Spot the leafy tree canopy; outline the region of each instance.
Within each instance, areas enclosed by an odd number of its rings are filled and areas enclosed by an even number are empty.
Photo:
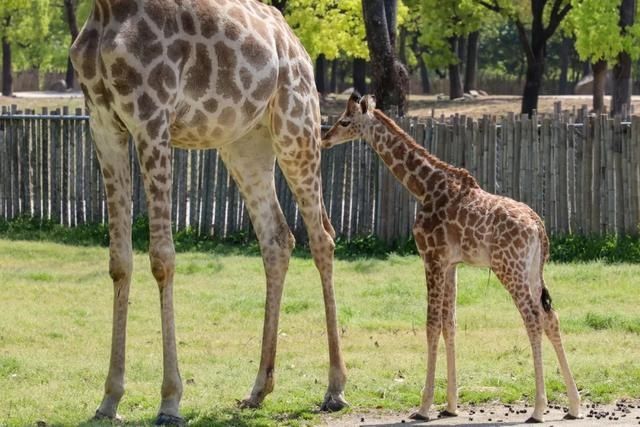
[[[567,28],[575,34],[576,49],[581,59],[595,62],[602,59],[610,63],[616,63],[619,52],[626,51],[635,60],[640,58],[640,23],[636,21],[634,25],[628,28],[626,34],[622,34],[619,27],[619,8],[622,0],[573,0],[573,9],[568,18]]]
[[[361,0],[288,0],[285,15],[286,19],[313,59],[322,53],[330,60],[342,56],[369,59],[369,54],[366,42]],[[408,8],[399,0],[398,5],[398,24],[402,25],[408,15]]]
[[[429,53],[423,57],[428,66],[438,68],[445,67],[458,61],[457,53],[451,51],[449,37],[465,36],[486,26],[492,26],[502,19],[485,8],[474,0],[419,0],[418,8],[420,32],[421,32],[420,43],[426,47]]]

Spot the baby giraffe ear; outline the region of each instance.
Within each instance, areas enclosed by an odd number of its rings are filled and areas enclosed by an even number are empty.
[[[375,96],[371,95],[365,95],[360,101],[361,110],[363,114],[368,112],[369,111],[373,112],[371,111],[375,110],[376,105]]]
[[[356,107],[357,109],[357,104],[360,102],[361,98],[360,94],[356,91],[353,91],[348,101],[347,105],[347,109],[351,114],[355,113]]]

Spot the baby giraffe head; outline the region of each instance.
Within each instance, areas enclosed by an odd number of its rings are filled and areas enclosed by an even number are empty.
[[[373,112],[375,109],[375,97],[368,95],[361,97],[358,93],[354,91],[348,100],[345,112],[341,115],[336,123],[327,131],[322,139],[322,148],[329,148],[348,141],[365,137],[365,131],[370,123],[373,119]]]

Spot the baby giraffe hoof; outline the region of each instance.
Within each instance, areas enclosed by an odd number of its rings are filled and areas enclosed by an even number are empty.
[[[423,415],[418,412],[414,412],[408,417],[411,419],[418,421],[429,421],[429,417]]]
[[[525,422],[526,423],[542,423],[545,421],[537,419],[533,417],[529,417]]]
[[[260,407],[261,404],[257,399],[250,397],[242,400],[237,400],[237,405],[239,409],[256,409]]]
[[[185,422],[183,418],[179,416],[175,416],[167,414],[161,413],[157,417],[156,422],[155,420],[155,425],[160,426],[176,426],[181,427],[185,425]]]
[[[320,408],[321,411],[330,412],[336,412],[341,410],[349,406],[348,402],[343,397],[342,393],[334,395],[327,393],[322,404]]]
[[[99,421],[102,420],[110,420],[114,423],[119,424],[123,423],[123,419],[120,415],[116,414],[113,416],[108,415],[101,412],[99,411],[101,410],[96,410],[93,420]]]
[[[583,417],[580,413],[577,415],[572,415],[571,413],[567,413],[563,418],[565,420],[572,420],[583,419]]]
[[[458,415],[457,413],[448,411],[449,410],[444,410],[438,413],[440,418],[451,417],[457,417]]]

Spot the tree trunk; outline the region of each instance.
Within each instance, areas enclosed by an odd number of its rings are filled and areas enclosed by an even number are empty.
[[[11,56],[11,46],[5,34],[2,38],[2,58],[3,56],[2,65],[2,96],[10,96],[13,94],[12,81],[12,74],[11,65],[12,61]]]
[[[407,37],[407,32],[406,28],[403,27],[400,32],[399,43],[398,52],[398,56],[401,63],[406,64],[408,63],[406,51]]]
[[[422,55],[418,55],[417,58],[421,81],[422,93],[425,94],[431,93],[431,88],[428,70]]]
[[[366,61],[361,58],[354,58],[353,63],[353,84],[354,90],[358,91],[361,94],[367,94],[366,77]]]
[[[463,89],[460,72],[459,62],[457,63],[449,65],[449,95],[451,99],[461,98],[463,95]],[[458,37],[450,37],[449,39],[450,47],[452,52],[457,52]]]
[[[630,111],[631,91],[631,58],[628,52],[622,50],[618,55],[618,60],[616,64],[613,68],[613,88],[611,104],[611,114],[614,115],[625,113]],[[619,8],[620,14],[619,23],[621,34],[625,35],[629,26],[633,25],[636,8],[636,0],[623,0]]]
[[[581,78],[583,78],[591,74],[592,70],[592,64],[588,61],[584,61],[582,64],[582,74]]]
[[[76,19],[74,0],[64,0],[64,4],[66,19],[68,26],[71,38],[71,45],[75,41],[77,37],[79,32]],[[75,74],[73,66],[69,57],[68,56],[66,73],[65,77],[65,81],[67,89],[73,89]]]
[[[570,94],[569,81],[568,76],[570,56],[572,43],[572,39],[567,37],[563,37],[560,47],[559,57],[560,61],[560,72],[558,90],[559,95],[565,95]]]
[[[593,64],[592,63],[593,77],[593,109],[594,113],[598,114],[604,112],[604,95],[606,82],[607,68],[607,64],[605,60],[601,60]]]
[[[329,88],[329,92],[331,93],[335,93],[337,92],[338,70],[338,59],[335,59],[331,61],[331,78]]]
[[[389,41],[392,51],[395,51],[396,45],[396,37],[397,15],[397,0],[384,0],[384,10],[386,21],[387,29],[389,36]]]
[[[480,31],[475,31],[470,33],[468,37],[464,83],[464,92],[467,93],[471,90],[477,90],[477,72],[478,50]]]
[[[537,106],[544,72],[545,61],[542,52],[532,60],[527,62],[527,66],[525,84],[523,95],[521,112],[524,114],[532,115],[534,110],[537,110]]]
[[[457,56],[459,60],[458,62],[459,66],[459,70],[461,74],[461,76],[464,75],[464,68],[466,64],[466,60],[467,38],[463,36],[457,36]]]
[[[323,95],[326,94],[326,58],[324,54],[320,54],[316,60],[316,68],[315,72],[316,88],[319,94]]]
[[[398,106],[399,114],[403,114],[406,101],[406,94],[408,90],[408,74],[405,68],[395,57],[394,49],[391,40],[395,40],[395,10],[391,11],[385,10],[386,5],[396,5],[396,0],[368,0],[362,2],[363,14],[365,24],[366,36],[371,59],[372,71],[372,86],[373,92],[377,99],[377,106],[383,111],[395,102]],[[387,16],[391,16],[391,23],[387,23]]]

